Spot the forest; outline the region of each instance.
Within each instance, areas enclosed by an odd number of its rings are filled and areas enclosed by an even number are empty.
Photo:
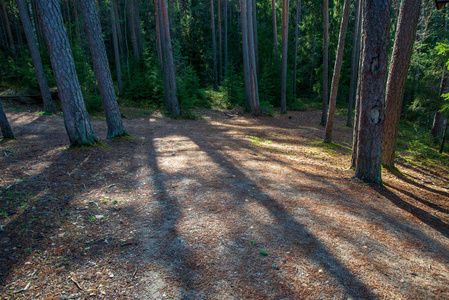
[[[449,50],[448,11],[444,0],[258,0],[0,0],[0,182],[0,293],[7,299],[75,299],[98,298],[137,299],[442,299],[449,297],[449,157],[446,143],[449,112]]]

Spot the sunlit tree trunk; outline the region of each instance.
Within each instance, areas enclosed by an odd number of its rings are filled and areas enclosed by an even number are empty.
[[[328,44],[329,36],[328,38],[329,22],[329,0],[324,0],[324,13],[323,36],[323,63],[322,86],[322,115],[320,125],[325,125],[327,120],[327,109],[329,96],[328,87],[329,69],[328,71],[329,63],[329,53]]]
[[[0,100],[0,126],[3,136],[4,139],[15,139],[15,137],[11,128],[8,121],[1,102]]]
[[[356,165],[355,170],[355,177],[366,182],[376,184],[381,184],[382,133],[385,115],[385,89],[387,73],[388,45],[390,18],[390,0],[366,0],[364,6],[363,15],[364,19],[362,27],[362,34],[364,46],[363,52],[361,76],[360,109],[360,123],[357,136],[358,140]]]
[[[244,75],[244,79],[245,93],[248,105],[252,109],[251,95],[250,72],[250,64],[249,53],[248,38],[247,17],[246,4],[246,0],[240,0],[240,4],[241,10],[240,14],[241,20],[242,42],[243,63]]]
[[[256,42],[257,37],[255,34],[254,27],[254,23],[252,9],[253,8],[252,1],[256,0],[247,0],[246,4],[247,12],[247,19],[248,25],[247,23],[248,33],[248,44],[249,56],[250,70],[249,68],[250,73],[251,97],[252,111],[253,115],[258,116],[260,113],[260,109],[258,87],[257,65]]]
[[[413,50],[413,46],[416,36],[416,32],[421,6],[421,0],[402,0],[401,8],[399,14],[395,39],[394,47],[391,59],[386,92],[385,107],[385,120],[383,133],[382,156],[382,164],[389,167],[393,167],[394,165],[397,132],[401,113],[407,75]]]
[[[40,89],[44,105],[45,112],[50,113],[54,113],[55,109],[53,103],[49,87],[46,76],[44,71],[36,38],[35,37],[31,23],[28,13],[27,6],[25,0],[16,0],[17,5],[22,23],[25,34],[30,52],[33,62],[33,64]]]
[[[256,0],[251,0],[252,8],[251,7],[252,17],[253,32],[254,38],[254,48],[255,56],[256,68],[257,80],[259,80],[260,72],[259,64],[258,45],[258,35],[257,16],[257,9]]]
[[[351,66],[350,79],[350,84],[348,100],[348,107],[346,127],[347,126],[351,127],[353,124],[353,110],[355,102],[359,70],[360,58],[361,29],[362,19],[361,15],[362,9],[362,0],[356,0],[355,18],[354,22],[353,39]]]
[[[336,105],[336,101],[338,90],[339,81],[341,72],[341,68],[343,60],[344,49],[348,22],[349,18],[350,4],[350,0],[345,0],[343,14],[342,18],[338,44],[336,58],[333,75],[331,89],[329,104],[329,108],[328,112],[326,125],[324,142],[330,143],[332,140],[333,122]]]
[[[72,53],[68,40],[67,34],[64,27],[58,0],[37,0],[38,13],[43,27],[44,35],[48,48],[58,90],[58,94],[61,101],[62,109],[64,117],[65,127],[69,137],[71,146],[80,146],[96,144],[98,140],[93,130],[84,102],[76,71]]]
[[[105,113],[108,130],[107,138],[111,138],[126,135],[116,97],[107,57],[106,50],[102,36],[102,31],[96,5],[95,0],[83,0],[81,3],[88,40],[93,64],[93,68],[95,73]]]
[[[297,0],[296,3],[296,14],[295,25],[294,54],[294,58],[293,56],[294,61],[293,80],[293,97],[292,102],[294,103],[296,102],[297,94],[297,60],[298,46],[298,42],[300,34],[301,11],[301,0]]]
[[[281,73],[281,112],[282,114],[287,112],[286,98],[287,90],[286,86],[287,84],[287,71],[288,37],[289,4],[289,0],[282,0],[282,50]]]

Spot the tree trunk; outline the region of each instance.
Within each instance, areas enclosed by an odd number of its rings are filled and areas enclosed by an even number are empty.
[[[228,0],[224,0],[225,4],[224,11],[224,53],[224,74],[225,78],[227,76],[228,62]]]
[[[107,138],[111,138],[126,135],[116,97],[107,57],[106,50],[102,36],[102,32],[96,4],[94,0],[84,0],[80,2],[83,13],[86,30],[93,64],[93,68],[96,76],[101,98],[105,112],[106,120],[108,128]]]
[[[167,63],[166,65],[170,80],[170,89],[171,105],[172,117],[176,118],[180,116],[180,114],[177,96],[176,75],[173,57],[172,47],[170,34],[167,1],[165,0],[158,0],[161,7],[162,16],[164,32],[164,37],[165,51]]]
[[[218,82],[221,86],[221,83],[223,75],[223,62],[222,39],[222,35],[221,16],[221,0],[217,0],[217,5],[218,13],[217,11],[218,23],[218,50],[219,48],[218,55],[219,59],[218,66]]]
[[[256,53],[256,45],[255,47],[257,37],[255,34],[253,25],[254,25],[252,9],[253,7],[252,2],[253,0],[247,0],[247,16],[248,40],[249,58],[250,66],[250,77],[251,93],[251,97],[252,111],[253,115],[258,116],[260,113],[260,109],[258,89],[257,64],[256,61],[257,54]]]
[[[64,118],[65,126],[70,142],[71,146],[83,146],[96,144],[98,140],[93,130],[84,102],[76,71],[72,53],[68,40],[67,34],[64,27],[58,0],[37,0],[38,13],[43,27],[44,35],[48,48],[58,90],[59,97],[61,101]]]
[[[3,108],[1,101],[0,102],[0,126],[3,136],[4,139],[15,139],[15,137],[10,126]]]
[[[364,6],[363,14],[364,18],[362,29],[362,34],[364,46],[363,53],[361,76],[360,111],[360,123],[358,132],[357,159],[356,163],[355,176],[361,180],[369,183],[378,184],[382,184],[381,174],[382,140],[383,125],[385,116],[384,104],[385,100],[385,89],[387,73],[388,55],[388,44],[390,17],[390,0],[366,0]]]
[[[397,131],[399,124],[408,70],[413,50],[413,46],[416,36],[416,31],[418,20],[420,14],[421,0],[403,0],[401,6],[398,22],[395,40],[394,47],[391,59],[386,92],[385,106],[385,118],[383,134],[382,157],[382,164],[389,167],[393,167],[394,165]]]
[[[136,23],[135,18],[136,18],[135,14],[135,10],[134,1],[138,1],[136,0],[130,0],[129,5],[128,3],[129,15],[129,24],[131,37],[131,41],[133,50],[133,54],[136,60],[140,60],[140,53],[138,45],[136,31],[137,33],[136,27]]]
[[[213,67],[214,87],[214,91],[218,91],[218,77],[217,62],[216,45],[215,26],[214,5],[214,0],[210,0],[211,18],[211,23],[212,43],[212,47]]]
[[[277,27],[277,23],[276,8],[276,4],[275,0],[272,0],[272,18],[273,36],[273,43],[275,60],[277,60],[278,54],[278,46]]]
[[[252,6],[252,20],[254,39],[254,48],[255,56],[256,70],[257,80],[259,80],[260,72],[259,62],[258,47],[258,36],[257,17],[257,9],[256,0],[251,0]]]
[[[322,116],[321,120],[320,125],[325,126],[327,119],[327,109],[329,96],[328,87],[328,81],[329,73],[328,69],[329,65],[329,55],[328,44],[329,36],[328,38],[329,22],[329,0],[324,0],[324,14],[323,37],[323,63],[322,86]]]
[[[117,27],[116,25],[117,21],[115,17],[113,4],[111,1],[110,6],[110,13],[112,28],[111,27],[112,32],[113,42],[114,54],[116,70],[118,84],[119,94],[123,95],[124,92],[122,79],[121,68],[121,63],[119,49],[117,33]]]
[[[353,124],[353,116],[352,114],[355,102],[356,93],[357,87],[359,66],[360,62],[360,52],[361,34],[362,14],[361,16],[362,8],[362,0],[356,0],[356,6],[353,35],[352,57],[351,64],[350,81],[350,85],[348,101],[348,106],[347,119],[346,126],[351,127]]]
[[[250,69],[249,49],[248,42],[247,14],[246,7],[246,0],[240,0],[241,5],[241,10],[240,14],[241,20],[242,42],[243,63],[244,71],[244,77],[245,93],[248,105],[251,109],[253,111],[251,99],[251,92]]]
[[[297,60],[298,46],[298,42],[300,34],[301,11],[301,0],[297,0],[296,3],[296,12],[295,29],[294,58],[293,56],[294,61],[293,80],[293,96],[292,103],[296,103],[297,93]]]
[[[338,88],[344,51],[346,35],[349,16],[350,6],[350,0],[345,0],[343,13],[339,37],[339,43],[338,43],[336,59],[335,63],[330,95],[329,108],[326,125],[324,142],[329,143],[332,141],[333,120],[335,111]]]
[[[139,0],[134,0],[133,4],[134,4],[133,8],[134,16],[134,27],[136,36],[137,48],[139,53],[139,57],[142,57],[143,53],[143,42],[141,24],[140,19],[140,15]]]
[[[439,153],[443,153],[443,152],[446,138],[448,126],[449,125],[446,119],[446,123],[444,127],[444,130],[441,143],[440,150],[439,148]]]
[[[7,33],[8,38],[9,42],[10,49],[13,56],[14,60],[17,60],[17,54],[15,48],[13,37],[9,21],[6,7],[3,0],[1,0],[1,3],[5,21]]]
[[[117,3],[117,1],[114,1],[113,4],[114,8],[114,12],[115,18],[117,21],[116,25],[117,29],[117,35],[120,53],[121,62],[122,64],[125,60],[125,53],[127,53],[125,50],[125,44],[123,36],[123,32],[121,19],[119,9]]]
[[[281,114],[285,114],[287,111],[286,99],[287,89],[286,87],[287,83],[287,62],[288,56],[287,58],[288,48],[288,36],[289,4],[289,0],[282,0],[282,54],[281,69],[282,67],[281,74]]]
[[[443,69],[443,74],[440,86],[439,96],[437,104],[437,108],[434,117],[431,133],[435,140],[436,141],[438,141],[441,137],[444,125],[444,113],[440,112],[441,108],[445,101],[445,97],[441,95],[449,93],[449,72],[448,72],[446,64],[444,64]]]
[[[53,103],[51,95],[46,76],[45,75],[36,39],[34,35],[25,0],[16,0],[20,16],[27,41],[31,55],[42,97],[44,105],[45,112],[50,113],[54,113],[55,109]]]

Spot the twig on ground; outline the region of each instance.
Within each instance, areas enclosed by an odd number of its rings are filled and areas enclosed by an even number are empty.
[[[71,281],[75,284],[78,289],[83,291],[83,289],[77,281],[71,277],[70,276]]]

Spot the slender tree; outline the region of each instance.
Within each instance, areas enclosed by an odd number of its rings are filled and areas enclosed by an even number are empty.
[[[301,0],[297,0],[296,3],[296,10],[295,29],[294,50],[294,55],[293,59],[294,59],[293,80],[293,97],[292,102],[294,103],[296,102],[297,92],[297,66],[298,42],[300,34],[301,13]]]
[[[257,38],[256,34],[254,30],[254,22],[253,17],[254,15],[252,11],[253,7],[252,1],[256,0],[247,0],[246,5],[247,12],[247,16],[248,40],[249,57],[250,67],[250,72],[251,98],[251,103],[252,111],[253,115],[258,116],[260,113],[259,95],[258,88],[257,62],[256,42]]]
[[[59,97],[61,101],[64,118],[65,126],[70,142],[71,146],[80,146],[96,144],[98,140],[93,130],[84,102],[76,71],[72,53],[68,40],[66,31],[64,27],[60,8],[58,0],[37,0],[37,6],[38,14],[42,24],[45,38],[48,48],[58,90]]]
[[[117,33],[117,27],[116,25],[117,21],[115,17],[114,10],[114,5],[112,1],[110,4],[110,15],[112,28],[111,28],[113,40],[114,55],[115,63],[117,78],[119,94],[122,95],[124,92],[122,77],[121,68],[121,62],[120,57],[118,40]]]
[[[17,55],[14,43],[14,41],[10,25],[8,17],[7,9],[5,5],[4,0],[0,0],[4,16],[6,26],[7,34],[9,42],[9,46],[14,59],[16,60],[17,59]]]
[[[111,138],[126,135],[116,97],[113,84],[105,47],[103,39],[100,21],[98,16],[97,7],[95,0],[84,0],[80,2],[84,18],[83,17],[85,25],[93,64],[93,68],[96,76],[105,113],[108,129],[107,138]]]
[[[416,36],[416,31],[421,8],[421,0],[402,0],[399,16],[393,52],[391,59],[386,92],[385,107],[385,120],[383,132],[382,155],[382,164],[389,167],[393,167],[394,163],[397,132],[401,113],[407,75],[413,50],[413,46]]]
[[[449,93],[449,72],[445,63],[443,66],[443,72],[439,92],[439,96],[437,102],[437,108],[435,112],[431,130],[431,133],[435,141],[438,141],[441,137],[443,130],[445,117],[443,112],[440,111],[443,105],[446,100],[443,95]]]
[[[53,103],[51,95],[46,76],[44,72],[43,66],[41,60],[40,53],[38,47],[37,41],[34,35],[33,30],[29,16],[27,6],[25,0],[18,0],[16,1],[28,45],[31,55],[33,63],[41,93],[44,105],[45,112],[50,113],[54,113],[55,109]]]
[[[224,11],[224,76],[227,76],[228,62],[228,0],[224,0],[225,4]]]
[[[355,15],[353,34],[353,40],[351,60],[350,83],[349,93],[348,100],[348,108],[346,126],[352,127],[353,123],[353,110],[355,102],[358,78],[358,74],[360,58],[361,29],[362,19],[361,17],[362,3],[363,0],[356,0]]]
[[[241,11],[240,14],[241,20],[242,42],[243,65],[245,93],[247,101],[248,106],[253,110],[251,98],[251,92],[250,69],[250,62],[249,53],[248,38],[247,17],[246,4],[246,0],[240,0],[240,7]]]
[[[274,55],[277,60],[278,54],[278,45],[277,26],[277,21],[276,4],[275,0],[272,0],[272,21],[273,35],[273,39]]]
[[[323,36],[323,63],[322,86],[322,116],[321,120],[320,125],[325,125],[327,120],[327,108],[329,96],[328,88],[329,69],[328,71],[329,65],[329,51],[328,47],[329,35],[329,0],[324,0],[324,13]]]
[[[286,98],[287,90],[286,85],[287,87],[287,64],[288,56],[287,58],[288,50],[288,24],[289,16],[288,18],[289,12],[289,0],[282,0],[282,54],[281,87],[281,112],[282,114],[287,112]]]
[[[385,89],[387,73],[388,45],[390,14],[390,0],[366,0],[364,5],[363,14],[364,19],[362,27],[363,47],[363,53],[361,74],[360,107],[360,117],[357,139],[358,139],[356,164],[355,171],[355,176],[365,182],[377,184],[381,184],[382,133],[385,114],[384,106],[385,100]]]
[[[216,44],[215,23],[214,4],[214,0],[210,0],[211,17],[211,21],[212,41],[212,52],[213,62],[214,90],[218,91],[218,72],[216,48]]]
[[[350,0],[345,0],[343,13],[340,30],[339,39],[333,76],[329,104],[329,108],[327,118],[324,141],[328,143],[332,141],[333,122],[336,105],[336,101],[340,76],[345,44],[346,35],[350,9]]]
[[[138,43],[136,23],[136,17],[134,1],[138,1],[136,0],[131,0],[128,4],[129,18],[129,23],[131,38],[133,53],[134,56],[136,60],[140,60],[140,52]]]
[[[4,139],[15,139],[15,137],[11,128],[8,121],[1,102],[0,100],[0,126],[3,136]]]
[[[223,58],[222,39],[222,28],[221,13],[222,15],[221,6],[221,0],[217,0],[217,5],[218,13],[217,11],[218,23],[218,55],[219,59],[218,66],[218,81],[221,86],[221,82],[223,75]]]

